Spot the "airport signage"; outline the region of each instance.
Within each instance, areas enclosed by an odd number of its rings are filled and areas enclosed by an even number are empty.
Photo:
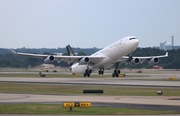
[[[89,102],[80,102],[79,105],[80,103],[80,107],[90,107],[91,105],[91,103]]]
[[[63,105],[64,108],[74,107],[74,105],[75,107],[74,102],[64,102]]]
[[[91,105],[91,103],[89,102],[64,102],[63,105],[64,108],[75,107],[90,107]]]

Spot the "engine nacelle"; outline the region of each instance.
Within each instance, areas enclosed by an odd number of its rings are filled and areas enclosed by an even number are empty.
[[[129,61],[130,65],[135,65],[139,64],[139,60],[140,61],[138,58],[133,58],[130,62]]]
[[[48,64],[53,62],[54,60],[54,56],[50,55],[52,56],[48,56],[44,61],[44,63]]]
[[[150,59],[148,63],[151,65],[157,64],[159,62],[159,58],[154,57]]]
[[[79,61],[80,66],[81,65],[86,64],[90,62],[90,59],[87,57],[85,57],[83,58]]]

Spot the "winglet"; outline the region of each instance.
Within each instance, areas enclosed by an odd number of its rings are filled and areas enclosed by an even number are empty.
[[[11,51],[13,54],[17,54],[17,52],[15,52],[15,51],[11,49]]]
[[[166,52],[165,56],[168,56],[168,52]]]

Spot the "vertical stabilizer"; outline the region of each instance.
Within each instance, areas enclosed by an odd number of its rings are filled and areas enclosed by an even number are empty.
[[[68,46],[67,44],[66,49],[69,56],[75,56],[74,52],[69,44]]]

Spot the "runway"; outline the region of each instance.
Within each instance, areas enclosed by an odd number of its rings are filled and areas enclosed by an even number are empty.
[[[22,78],[15,77],[17,78],[11,77],[0,77],[0,82],[6,82],[23,83],[28,83],[37,84],[35,83],[42,84],[70,84],[87,85],[107,85],[116,86],[139,86],[156,87],[180,87],[180,81],[168,81],[168,79],[165,81],[145,80],[145,78],[143,79],[139,79],[133,78],[129,79],[125,78],[30,78],[26,77],[24,78],[20,77]]]
[[[41,95],[37,94],[11,93],[0,93],[0,104],[8,104],[31,103],[61,104],[63,102],[82,102],[80,101],[87,102],[93,102],[91,103],[95,106],[106,107],[117,107],[134,108],[156,110],[156,109],[163,110],[171,110],[180,111],[180,96],[115,96],[103,95],[87,94],[73,95],[69,94],[65,95]],[[149,87],[172,88],[180,88],[180,81],[169,81],[169,77],[175,75],[176,79],[180,79],[179,72],[176,73],[178,74],[172,73],[167,73],[159,72],[161,73],[157,73],[151,74],[150,73],[144,74],[137,74],[136,77],[131,77],[135,73],[129,73],[130,77],[116,78],[105,78],[101,77],[97,78],[82,78],[77,77],[65,78],[62,77],[58,78],[59,77],[53,78],[44,78],[40,77],[36,78],[26,77],[0,77],[0,82],[14,83],[33,84],[47,84],[80,85],[87,85],[110,86],[130,86]]]

